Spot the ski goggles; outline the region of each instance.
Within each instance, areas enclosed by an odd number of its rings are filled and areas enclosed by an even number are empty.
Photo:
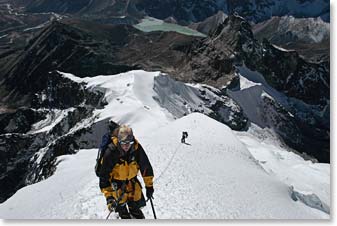
[[[133,141],[120,141],[120,143],[119,141],[120,145],[125,145],[130,144],[131,145],[135,142]]]

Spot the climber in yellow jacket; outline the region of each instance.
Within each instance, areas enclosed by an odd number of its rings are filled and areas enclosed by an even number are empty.
[[[131,128],[125,125],[123,125],[117,129],[112,137],[112,141],[107,148],[102,159],[102,169],[99,182],[99,186],[107,201],[108,209],[111,211],[115,210],[122,219],[130,219],[132,215],[134,218],[141,219],[145,218],[140,208],[146,205],[145,199],[142,193],[142,188],[140,183],[137,178],[137,175],[140,170],[146,189],[146,195],[148,199],[152,197],[154,191],[153,186],[153,170],[148,158],[144,150],[138,141],[135,139]]]

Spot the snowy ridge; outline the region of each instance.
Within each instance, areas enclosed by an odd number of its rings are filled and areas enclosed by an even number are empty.
[[[264,78],[263,75],[258,72],[251,70],[245,66],[237,67],[240,79],[240,85],[237,89],[228,91],[229,96],[233,98],[244,110],[250,120],[255,124],[262,128],[266,127],[266,122],[264,118],[265,113],[261,112],[262,107],[262,101],[263,97],[267,97],[269,99],[278,103],[282,106],[287,110],[292,105],[296,104],[301,106],[301,112],[306,112],[311,107],[302,101],[295,98],[289,98],[285,95],[283,93],[279,92],[269,85]],[[323,114],[324,110],[321,112],[317,112],[317,114]],[[292,114],[288,111],[287,113],[291,116]]]
[[[240,77],[240,86],[238,90],[231,91],[230,89],[228,92],[229,96],[233,98],[244,110],[250,120],[255,124],[263,128],[266,127],[266,123],[263,118],[264,114],[261,111],[261,107],[262,99],[263,95],[271,96],[276,99],[280,102],[285,102],[286,97],[278,92],[274,89],[268,85],[264,78],[260,73],[249,70],[247,67],[243,66],[238,68],[238,72]]]
[[[158,76],[161,73],[157,72],[133,71],[116,75],[106,76],[87,77],[82,79],[71,74],[65,73],[60,73],[64,76],[78,83],[87,83],[86,88],[93,90],[93,91],[98,90],[106,92],[104,98],[108,104],[102,109],[98,109],[94,111],[94,116],[96,122],[109,118],[122,124],[128,123],[132,125],[135,122],[139,122],[138,116],[141,115],[143,119],[143,123],[147,123],[146,128],[157,128],[169,121],[173,120],[173,117],[165,109],[161,108],[152,97],[157,95],[152,89],[154,82],[154,77]],[[142,125],[136,125],[135,130],[140,132],[144,126]]]
[[[136,136],[146,151],[154,169],[155,177],[154,185],[155,191],[154,202],[158,219],[329,219],[330,192],[329,187],[330,168],[328,164],[315,164],[304,160],[293,153],[289,153],[276,143],[261,142],[256,135],[260,130],[244,132],[234,132],[227,126],[199,113],[192,113],[175,120],[176,116],[171,112],[176,112],[183,102],[199,105],[202,100],[197,98],[195,86],[171,81],[164,83],[156,83],[165,76],[158,72],[133,71],[116,75],[81,78],[62,72],[63,76],[80,83],[84,83],[88,89],[104,92],[104,98],[108,104],[102,109],[96,109],[91,117],[75,125],[71,131],[100,122],[107,119],[111,119],[119,123],[128,124],[134,129]],[[18,190],[16,194],[0,205],[0,218],[5,219],[105,219],[108,213],[104,198],[99,189],[98,180],[94,172],[97,149],[80,150],[74,155],[61,156],[57,158],[58,164],[55,174],[45,180]],[[250,74],[255,80],[246,79],[243,91],[265,83],[256,74]],[[143,210],[146,218],[153,219],[151,207],[149,203]],[[186,140],[187,144],[180,144],[181,131],[188,131],[189,136]],[[46,123],[40,123],[39,129],[50,128]],[[116,219],[115,214],[110,219]],[[309,179],[306,175],[313,175]],[[266,132],[266,137],[271,138]]]

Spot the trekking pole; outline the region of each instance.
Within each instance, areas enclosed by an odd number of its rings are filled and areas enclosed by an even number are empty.
[[[151,205],[154,217],[155,220],[156,218],[157,220],[155,211],[154,206],[152,200],[152,196],[150,199],[150,201]]]
[[[111,210],[106,218],[107,221],[109,217],[113,211],[114,210]]]
[[[117,202],[117,205],[115,209],[111,210],[106,218],[107,221],[109,217],[114,210],[116,210],[119,205],[120,200],[122,199],[125,193],[124,190],[123,192],[116,202]]]

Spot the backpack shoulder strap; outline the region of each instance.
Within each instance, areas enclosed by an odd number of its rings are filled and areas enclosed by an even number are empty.
[[[112,143],[116,148],[118,144],[118,138],[116,136],[113,136],[111,137]]]
[[[139,144],[138,140],[135,138],[134,139],[135,141],[134,146],[134,150],[138,150]]]

